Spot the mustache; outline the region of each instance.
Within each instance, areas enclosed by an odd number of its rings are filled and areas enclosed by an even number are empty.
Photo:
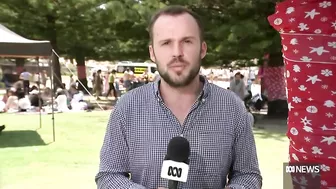
[[[181,57],[176,57],[174,58],[170,61],[169,60],[168,66],[171,66],[177,63],[188,64],[190,63]]]

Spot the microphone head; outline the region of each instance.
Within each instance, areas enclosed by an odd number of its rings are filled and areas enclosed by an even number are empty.
[[[183,162],[187,163],[190,153],[190,147],[189,143],[187,139],[183,137],[177,136],[178,137],[173,137],[168,144],[167,153],[166,159],[178,162]]]

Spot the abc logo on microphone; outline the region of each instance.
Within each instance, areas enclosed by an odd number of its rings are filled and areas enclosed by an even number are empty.
[[[182,173],[182,168],[175,167],[169,166],[168,171],[168,176],[171,176],[180,178]]]
[[[161,172],[161,177],[166,179],[171,180],[182,182],[186,182],[187,180],[189,169],[189,165],[185,163],[181,162],[177,162],[170,160],[166,160],[164,161],[163,162]]]

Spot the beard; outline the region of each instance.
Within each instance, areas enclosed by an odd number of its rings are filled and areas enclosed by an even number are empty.
[[[187,61],[180,57],[176,58],[175,58],[168,63],[167,68],[163,66],[158,61],[157,64],[157,69],[159,73],[161,78],[169,85],[172,87],[178,88],[188,86],[199,74],[200,69],[201,65],[201,55],[199,55],[198,61],[196,65],[191,64]],[[169,70],[169,66],[175,63],[184,64],[187,66],[193,66],[188,70],[182,70],[181,72],[177,73]],[[186,71],[188,72],[186,73],[182,73]]]

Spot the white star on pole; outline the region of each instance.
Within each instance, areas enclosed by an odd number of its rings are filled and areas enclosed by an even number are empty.
[[[316,9],[314,9],[309,12],[305,12],[306,14],[305,18],[311,17],[309,18],[314,19],[315,15],[319,15],[321,13],[317,12],[316,13]]]
[[[331,112],[327,112],[329,113],[326,113],[326,116],[329,118],[333,117],[333,114]]]
[[[335,144],[336,142],[335,136],[326,137],[322,136],[323,140],[321,140],[321,143],[326,142],[327,142],[328,145],[330,145],[334,142]]]
[[[324,53],[326,52],[327,53],[330,51],[324,50],[324,47],[322,46],[319,47],[315,48],[313,47],[309,47],[313,50],[310,51],[310,53],[314,53],[315,52],[320,56]]]
[[[305,81],[307,82],[311,81],[312,83],[313,84],[314,84],[318,81],[323,81],[317,77],[319,76],[317,75],[313,76],[308,76],[308,79]]]
[[[324,124],[321,128],[323,131],[328,130],[327,126],[325,125]]]
[[[312,125],[311,120],[308,120],[306,116],[303,118],[301,118],[301,123],[303,123],[305,125]]]
[[[330,27],[334,27],[335,31],[336,29],[336,20],[335,22],[331,22],[332,26]]]
[[[298,152],[304,153],[308,153],[302,148],[298,150],[300,151]]]

